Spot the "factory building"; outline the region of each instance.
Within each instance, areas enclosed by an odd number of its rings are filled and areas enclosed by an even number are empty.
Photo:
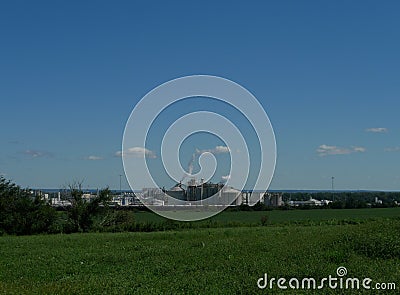
[[[310,197],[310,199],[305,201],[294,201],[292,200],[288,202],[288,205],[293,207],[304,206],[325,206],[332,202],[333,201],[327,200],[318,200]]]
[[[193,202],[193,204],[204,205],[240,205],[242,201],[240,191],[230,187],[225,186],[221,183],[217,183],[205,182],[202,179],[199,184],[194,179],[190,179],[186,186],[181,183],[177,184],[169,190],[164,190],[164,193],[169,196],[167,205],[173,205],[182,204],[182,201],[189,202]]]
[[[269,192],[263,194],[263,199],[264,203],[266,206],[275,207],[279,207],[283,205],[284,204],[282,196],[282,193],[269,193]]]

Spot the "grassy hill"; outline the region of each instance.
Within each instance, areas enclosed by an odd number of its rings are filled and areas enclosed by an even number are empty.
[[[386,215],[379,211],[370,211],[383,216],[352,224],[332,224],[327,223],[302,225],[290,224],[270,226],[189,229],[177,231],[142,233],[96,233],[63,235],[9,236],[0,237],[1,260],[0,269],[0,294],[7,294],[281,294],[310,294],[305,290],[281,290],[276,286],[271,290],[267,289],[261,290],[257,287],[257,280],[266,273],[270,277],[299,278],[312,277],[318,280],[330,275],[336,276],[336,269],[340,266],[347,267],[348,277],[371,278],[373,282],[396,283],[400,288],[400,219]],[[312,292],[318,294],[397,294],[399,289],[390,291],[335,290],[326,288]],[[291,214],[303,214],[302,211],[291,212],[271,211],[271,221],[280,215],[286,219]],[[308,216],[319,213],[324,218],[322,213],[335,214],[332,210],[307,210]],[[243,220],[260,212],[241,212]],[[352,211],[337,212],[336,219]],[[214,218],[227,218],[223,215]]]

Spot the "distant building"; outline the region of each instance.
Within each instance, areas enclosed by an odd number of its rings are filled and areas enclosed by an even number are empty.
[[[170,189],[162,191],[165,193],[165,201],[164,205],[239,205],[242,203],[241,192],[231,187],[226,186],[221,183],[204,182],[203,179],[199,182],[194,179],[190,179],[186,185],[179,183]]]
[[[165,194],[162,189],[158,188],[143,188],[142,191],[135,196],[135,202],[136,206],[138,201],[146,205],[164,205],[166,199]],[[136,197],[138,197],[137,201]]]
[[[333,201],[327,200],[318,200],[311,197],[309,198],[311,199],[304,201],[292,201],[292,200],[288,202],[288,205],[291,206],[295,207],[300,206],[323,206],[327,205]]]
[[[61,200],[61,194],[62,193],[58,192],[57,197],[51,199],[51,206],[56,207],[67,207],[72,205],[72,203],[70,201],[66,200]]]
[[[274,207],[278,207],[283,206],[284,202],[283,203],[282,193],[270,193],[268,192],[263,194],[263,201],[266,206]]]

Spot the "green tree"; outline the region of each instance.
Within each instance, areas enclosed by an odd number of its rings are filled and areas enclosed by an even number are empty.
[[[41,233],[51,231],[51,227],[57,217],[56,211],[39,196],[33,196],[28,189],[22,189],[18,186],[5,178],[0,176],[0,233],[14,234],[21,235]]]
[[[76,232],[85,232],[89,231],[93,224],[94,218],[100,212],[102,207],[107,209],[108,204],[111,199],[111,192],[109,188],[105,188],[99,191],[98,194],[89,200],[85,200],[83,197],[82,182],[75,182],[69,185],[65,193],[67,199],[71,202],[71,206],[68,209],[68,216],[71,226],[69,231]]]

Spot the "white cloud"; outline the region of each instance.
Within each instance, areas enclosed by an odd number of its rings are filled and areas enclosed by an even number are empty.
[[[28,150],[30,149],[26,150],[22,153],[24,154],[31,157],[32,158],[47,157],[51,157],[52,155],[51,153],[43,151],[35,150]]]
[[[118,157],[125,156],[140,157],[155,158],[157,157],[155,153],[155,152],[152,151],[148,149],[141,147],[132,147],[123,152],[121,151],[117,151],[114,155]]]
[[[377,128],[369,128],[365,130],[366,132],[379,133],[387,133],[388,131],[388,129],[387,128],[379,127]]]
[[[390,148],[385,148],[384,151],[387,152],[400,152],[400,147],[388,147]]]
[[[349,154],[350,152],[350,150],[337,147],[338,146],[329,146],[324,144],[324,145],[319,146],[318,150],[317,148],[317,153],[321,156],[332,155],[345,154]]]
[[[223,146],[219,145],[219,146],[214,147],[216,148],[200,150],[196,149],[196,153],[199,154],[206,152],[209,152],[215,154],[225,153],[229,153],[230,151],[229,147],[225,146]]]
[[[230,175],[226,175],[221,177],[222,181],[226,182],[227,181],[230,179]]]
[[[216,154],[217,153],[229,153],[230,151],[229,147],[225,146],[216,146],[214,150]]]
[[[317,152],[319,156],[336,155],[344,155],[353,153],[364,152],[366,151],[366,148],[353,146],[349,148],[345,148],[336,146],[331,146],[323,144],[324,145],[320,145],[316,151]]]
[[[362,147],[352,147],[354,152],[365,152],[366,150],[366,148]]]
[[[99,160],[103,160],[105,158],[98,156],[91,155],[85,158],[87,160],[95,161]]]
[[[29,150],[27,150],[23,152],[26,155],[28,155],[32,157],[33,158],[39,157],[43,155],[43,153],[39,151]]]

